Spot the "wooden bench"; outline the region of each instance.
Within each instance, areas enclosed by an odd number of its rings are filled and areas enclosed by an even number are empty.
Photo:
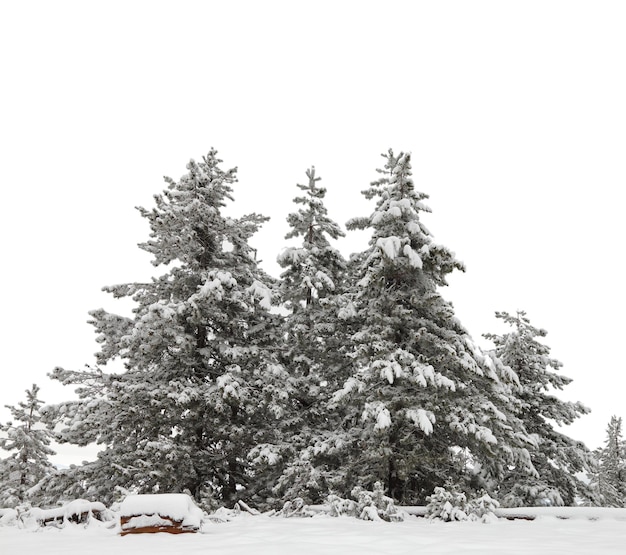
[[[172,534],[191,533],[199,532],[203,518],[203,512],[195,504],[190,496],[185,494],[148,494],[146,495],[128,495],[121,504],[120,513],[121,535],[145,533],[158,533],[163,532]]]

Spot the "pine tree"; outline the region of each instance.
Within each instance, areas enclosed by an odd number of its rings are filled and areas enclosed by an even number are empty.
[[[607,427],[607,435],[604,446],[595,452],[598,464],[597,471],[593,475],[591,486],[598,499],[599,505],[613,507],[626,507],[626,443],[622,436],[622,418],[613,415]]]
[[[368,199],[378,198],[376,208],[371,216],[348,221],[348,229],[369,229],[372,233],[368,249],[352,258],[350,270],[354,280],[349,304],[341,314],[346,329],[350,331],[349,357],[352,363],[350,376],[333,396],[331,408],[344,416],[337,441],[344,449],[343,481],[347,491],[358,484],[370,490],[377,481],[383,483],[389,496],[403,503],[422,503],[434,489],[450,480],[470,486],[473,468],[481,467],[485,475],[496,475],[522,451],[523,434],[516,435],[516,425],[507,416],[509,372],[481,353],[454,315],[452,305],[444,300],[439,291],[451,271],[465,268],[448,249],[435,243],[419,216],[430,209],[423,203],[427,195],[416,190],[413,182],[409,153],[395,155],[391,150],[384,156],[386,163],[381,178],[363,193]]]
[[[341,353],[343,333],[337,316],[338,300],[342,293],[346,262],[330,242],[344,236],[344,232],[328,215],[324,202],[326,189],[317,185],[320,180],[312,166],[306,173],[309,182],[305,185],[296,185],[304,194],[293,201],[301,208],[287,216],[290,229],[285,239],[302,239],[301,246],[285,248],[278,258],[279,264],[284,268],[279,289],[287,314],[284,321],[285,346],[282,359],[293,377],[295,389],[288,411],[281,423],[281,431],[284,441],[282,450],[283,466],[273,482],[272,493],[288,500],[299,496],[309,503],[323,502],[334,477],[333,470],[341,464],[331,443],[338,421],[327,409],[329,393],[335,390],[341,379],[341,368],[346,365]]]
[[[138,246],[153,255],[153,263],[165,271],[148,283],[131,283],[103,288],[117,298],[131,298],[135,303],[132,317],[115,315],[101,309],[90,312],[101,348],[96,359],[100,366],[82,371],[55,370],[52,377],[66,384],[77,384],[80,401],[58,405],[54,415],[63,417],[66,426],[61,432],[61,440],[82,445],[97,441],[104,448],[87,470],[87,493],[107,502],[126,489],[141,492],[190,492],[201,504],[229,503],[252,496],[254,481],[248,457],[254,447],[275,441],[275,424],[283,413],[290,385],[289,376],[274,354],[280,339],[275,315],[270,313],[274,282],[259,269],[248,240],[267,218],[254,214],[237,219],[224,216],[223,209],[232,198],[232,186],[236,181],[236,169],[222,170],[214,149],[199,163],[190,160],[187,173],[178,182],[166,177],[167,189],[155,197],[156,207],[151,210],[139,208],[140,214],[148,220],[151,229],[150,240]],[[101,367],[117,357],[126,366],[123,373],[107,372]]]
[[[55,472],[55,467],[47,458],[55,453],[50,447],[52,433],[41,423],[41,409],[44,402],[38,398],[39,387],[34,383],[32,388],[26,391],[26,402],[19,402],[17,406],[6,405],[15,421],[0,426],[0,430],[7,436],[0,438],[0,448],[12,453],[0,462],[0,507],[13,507],[26,502],[38,504],[40,496],[38,486],[43,479]]]
[[[562,366],[561,362],[550,357],[550,348],[539,340],[547,335],[547,331],[532,326],[524,311],[518,311],[516,315],[497,311],[496,316],[514,329],[502,335],[485,334],[495,345],[494,354],[519,377],[519,386],[516,390],[516,396],[521,405],[520,417],[526,430],[533,439],[534,445],[528,446],[535,473],[529,475],[525,468],[512,467],[501,484],[499,494],[503,503],[509,506],[518,506],[546,504],[555,505],[572,505],[577,494],[586,495],[584,484],[576,478],[575,474],[589,469],[593,463],[589,452],[582,442],[577,441],[557,431],[552,424],[567,425],[590,410],[580,403],[565,402],[552,393],[568,385],[573,380],[557,372]]]
[[[315,168],[311,167],[306,172],[308,179],[307,185],[296,184],[306,195],[293,198],[295,203],[303,206],[299,210],[288,215],[287,219],[291,230],[286,234],[285,239],[302,238],[302,246],[286,248],[278,257],[278,262],[285,270],[281,275],[281,288],[283,300],[294,315],[315,303],[320,303],[326,297],[335,292],[345,270],[345,262],[339,252],[331,246],[329,239],[336,240],[345,235],[337,223],[330,219],[324,203],[326,189],[317,185],[321,178],[315,176]]]

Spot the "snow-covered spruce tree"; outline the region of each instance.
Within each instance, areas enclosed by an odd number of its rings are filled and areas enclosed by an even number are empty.
[[[331,407],[343,416],[342,425],[337,433],[337,443],[343,446],[343,482],[348,493],[356,484],[371,489],[376,481],[382,482],[389,496],[402,503],[423,503],[429,494],[448,480],[476,489],[483,485],[470,483],[475,477],[469,469],[481,467],[484,475],[498,476],[519,453],[523,460],[522,442],[526,439],[514,416],[506,414],[510,400],[508,378],[514,379],[512,373],[480,352],[455,316],[452,306],[442,298],[439,288],[446,285],[446,276],[455,269],[463,270],[463,266],[448,249],[435,243],[430,233],[421,221],[420,214],[429,210],[423,202],[428,196],[416,190],[411,175],[410,154],[388,151],[382,177],[363,193],[369,199],[378,198],[372,216],[350,220],[347,228],[370,229],[372,233],[368,249],[352,258],[351,271],[354,276],[350,309],[341,313],[345,328],[351,332],[349,348],[351,375],[333,396]]]
[[[4,436],[0,438],[0,447],[10,453],[8,457],[0,461],[0,507],[14,507],[23,503],[39,504],[40,494],[38,486],[43,479],[55,473],[56,469],[47,457],[56,454],[50,447],[52,433],[41,423],[41,408],[44,402],[38,398],[39,387],[34,383],[32,388],[26,391],[26,402],[20,402],[15,406],[6,405],[11,412],[14,421],[0,425],[0,430]]]
[[[626,443],[622,436],[622,418],[613,415],[607,427],[607,435],[604,446],[598,449],[595,453],[598,465],[596,470],[592,475],[591,488],[596,495],[598,504],[610,507],[626,507]]]
[[[57,368],[51,376],[65,384],[76,384],[80,400],[56,406],[55,415],[64,419],[65,427],[60,433],[60,440],[81,445],[96,442],[103,446],[87,480],[88,494],[106,502],[118,495],[117,491],[160,492],[189,491],[201,504],[228,503],[253,496],[254,477],[247,459],[251,450],[261,444],[274,443],[278,418],[282,416],[290,385],[289,376],[274,354],[280,344],[279,327],[270,311],[272,280],[260,270],[248,241],[266,219],[254,213],[235,220],[222,214],[228,200],[232,200],[232,185],[236,180],[236,169],[222,170],[214,149],[201,162],[189,161],[188,172],[178,182],[166,177],[167,189],[155,198],[155,209],[138,208],[151,227],[150,240],[138,246],[153,255],[153,264],[165,268],[163,273],[148,283],[132,283],[104,288],[118,298],[130,297],[136,304],[131,318],[99,310],[90,313],[101,347],[96,359],[101,366],[118,357],[127,369],[122,373],[107,373],[100,367],[75,372]]]
[[[570,383],[571,379],[556,372],[562,366],[561,362],[550,357],[550,348],[538,340],[546,336],[547,331],[532,326],[524,311],[519,311],[514,315],[497,311],[496,316],[514,329],[502,335],[485,334],[495,345],[494,354],[517,374],[520,386],[515,390],[516,398],[521,404],[519,415],[527,432],[532,436],[535,444],[528,447],[536,475],[529,475],[525,468],[511,467],[500,484],[498,495],[505,506],[529,506],[545,504],[556,505],[572,505],[576,495],[587,496],[585,485],[574,474],[588,470],[593,464],[592,456],[582,442],[575,440],[556,430],[553,424],[564,425],[571,424],[575,419],[590,411],[580,403],[567,402],[558,398],[554,393]]]
[[[282,360],[295,381],[295,392],[290,401],[289,408],[280,424],[283,443],[278,448],[283,465],[275,468],[280,474],[268,473],[268,486],[274,495],[287,500],[299,497],[308,503],[321,503],[328,492],[333,469],[340,464],[332,444],[338,422],[327,409],[329,393],[335,390],[341,379],[341,369],[346,366],[341,354],[342,340],[342,327],[336,316],[338,309],[338,298],[342,291],[346,262],[330,242],[344,236],[344,232],[328,215],[324,202],[326,191],[320,184],[313,166],[305,172],[309,181],[306,185],[297,185],[303,194],[293,200],[300,208],[286,217],[290,228],[285,239],[301,239],[301,245],[284,249],[278,257],[279,264],[284,268],[279,289],[284,308],[289,311],[284,320],[283,334],[286,339]]]
[[[346,265],[339,251],[331,246],[329,239],[335,240],[345,235],[338,224],[329,218],[324,202],[327,190],[317,184],[322,179],[314,174],[316,168],[312,167],[305,172],[309,182],[305,185],[296,184],[304,192],[304,196],[294,197],[294,203],[303,206],[296,212],[290,213],[287,218],[290,228],[284,239],[302,238],[302,247],[287,247],[278,257],[278,262],[285,270],[281,275],[281,288],[282,300],[293,315],[299,314],[312,305],[323,304],[324,299],[336,293],[338,283],[342,278]],[[308,327],[305,331],[308,338]]]

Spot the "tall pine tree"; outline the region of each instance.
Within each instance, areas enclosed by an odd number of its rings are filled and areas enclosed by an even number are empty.
[[[56,469],[47,457],[56,454],[50,447],[52,434],[42,422],[41,413],[43,402],[38,396],[39,387],[34,383],[32,388],[26,391],[26,402],[19,402],[17,406],[8,406],[14,420],[0,426],[0,430],[7,437],[0,437],[0,447],[10,453],[8,457],[0,461],[0,507],[13,507],[26,502],[34,504],[39,504],[40,496],[38,485],[47,477],[55,473]]]
[[[346,261],[330,242],[344,236],[344,232],[328,215],[324,202],[326,189],[318,185],[319,179],[313,166],[306,173],[308,180],[306,185],[297,185],[303,194],[293,200],[300,208],[286,217],[290,227],[285,239],[301,239],[301,245],[284,249],[277,259],[283,269],[280,287],[281,298],[288,313],[284,320],[284,336],[286,340],[282,359],[295,380],[296,392],[292,397],[288,412],[281,423],[284,445],[282,452],[284,463],[281,473],[273,483],[273,493],[287,499],[300,496],[310,503],[320,503],[332,488],[335,470],[341,463],[333,442],[338,421],[334,414],[327,410],[329,395],[342,382],[342,371],[346,365],[342,352],[344,335],[337,313],[345,279]]]
[[[273,281],[259,269],[249,240],[266,218],[253,214],[236,219],[223,215],[223,209],[232,198],[232,186],[236,181],[236,169],[222,170],[214,149],[201,162],[189,161],[188,172],[178,182],[166,177],[167,189],[155,198],[156,206],[152,210],[138,208],[151,227],[150,239],[138,246],[153,255],[153,265],[163,267],[163,273],[148,283],[132,283],[104,288],[116,298],[131,298],[135,304],[131,318],[99,310],[90,312],[101,348],[96,358],[100,366],[82,371],[54,370],[53,377],[65,384],[77,384],[80,401],[59,405],[54,414],[67,424],[60,433],[61,440],[82,445],[97,441],[103,448],[95,462],[82,471],[87,493],[105,502],[114,499],[117,491],[160,492],[188,491],[204,504],[229,503],[254,496],[254,478],[248,456],[257,445],[275,442],[276,423],[283,414],[290,386],[288,374],[276,357],[276,317],[271,311]],[[116,358],[123,360],[125,371],[121,373],[106,372],[101,366]]]
[[[515,434],[514,416],[507,415],[511,374],[479,351],[455,316],[452,306],[439,293],[451,271],[465,269],[448,249],[435,243],[420,215],[431,210],[423,202],[428,196],[416,190],[413,180],[409,153],[394,154],[391,150],[384,157],[386,162],[381,177],[363,193],[369,199],[377,199],[375,211],[368,217],[354,219],[347,223],[350,229],[369,229],[372,233],[368,250],[353,257],[351,269],[355,282],[351,290],[350,302],[340,314],[350,332],[349,357],[351,361],[351,375],[333,397],[330,407],[344,415],[337,442],[343,445],[345,459],[343,481],[348,492],[355,484],[371,489],[377,480],[384,484],[388,495],[404,503],[420,503],[438,486],[449,480],[467,485],[479,475],[469,470],[481,468],[485,474],[496,475],[518,455],[523,459],[523,434]]]
[[[570,424],[576,419],[590,411],[580,403],[566,402],[554,395],[573,380],[557,372],[562,366],[561,362],[550,357],[550,348],[539,340],[548,334],[545,330],[534,327],[522,310],[513,315],[503,312],[495,313],[497,317],[514,329],[502,335],[485,334],[495,345],[494,354],[519,377],[519,387],[515,389],[515,395],[521,406],[519,415],[527,432],[531,435],[534,444],[528,447],[535,473],[529,475],[526,469],[512,466],[500,484],[499,499],[508,506],[520,506],[544,504],[557,505],[572,505],[577,494],[586,495],[585,486],[575,475],[590,468],[593,463],[589,452],[582,442],[577,441],[556,430],[553,424],[564,425]]]

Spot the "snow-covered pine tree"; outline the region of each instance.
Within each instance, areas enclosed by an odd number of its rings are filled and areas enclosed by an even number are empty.
[[[308,184],[296,186],[303,192],[293,200],[300,208],[286,217],[290,228],[285,239],[301,239],[301,245],[284,249],[277,260],[284,269],[279,289],[284,308],[288,311],[284,321],[284,335],[286,339],[282,360],[295,381],[295,391],[287,413],[281,423],[281,431],[284,439],[281,449],[283,463],[280,474],[267,481],[273,493],[287,500],[299,497],[310,503],[321,503],[328,492],[333,469],[340,464],[332,444],[337,420],[327,409],[328,396],[341,380],[341,369],[346,366],[342,356],[342,327],[337,319],[338,299],[342,291],[346,263],[340,252],[329,243],[345,235],[340,226],[329,217],[324,202],[326,189],[318,184],[321,178],[315,175],[315,167],[306,170]]]
[[[23,503],[39,504],[40,495],[38,485],[42,480],[56,471],[54,466],[47,458],[55,453],[50,446],[52,434],[41,421],[41,409],[43,402],[38,396],[40,388],[34,383],[32,388],[26,391],[26,401],[19,402],[17,406],[5,405],[11,412],[14,421],[0,425],[0,431],[4,434],[0,439],[0,447],[10,453],[8,457],[0,461],[0,507],[14,507]]]
[[[370,229],[372,233],[368,249],[352,258],[351,271],[355,279],[351,292],[351,306],[341,313],[345,328],[351,332],[350,345],[351,375],[333,396],[331,407],[344,417],[337,439],[344,449],[343,482],[347,491],[358,484],[370,490],[376,481],[382,482],[389,496],[403,503],[421,503],[437,487],[449,480],[468,486],[473,476],[469,466],[481,466],[484,475],[497,475],[521,450],[524,433],[519,433],[513,416],[507,415],[509,396],[507,380],[512,374],[481,353],[455,316],[452,305],[442,298],[439,289],[447,284],[446,276],[455,269],[464,270],[463,266],[448,249],[435,243],[419,215],[430,210],[423,202],[428,196],[416,190],[413,182],[409,153],[395,155],[391,150],[384,156],[386,163],[381,176],[363,194],[369,199],[378,198],[372,216],[350,220],[347,228]]]
[[[545,330],[534,327],[522,310],[513,315],[497,311],[496,316],[514,329],[502,335],[484,334],[495,346],[494,353],[501,361],[515,372],[519,379],[519,386],[515,391],[516,398],[521,404],[519,415],[527,432],[533,437],[534,445],[529,446],[530,455],[536,474],[530,476],[525,468],[511,467],[500,484],[499,499],[507,506],[528,506],[545,504],[556,505],[573,505],[577,493],[586,497],[585,485],[575,475],[580,472],[589,470],[593,463],[592,457],[585,445],[556,430],[553,423],[566,426],[582,415],[587,414],[590,410],[579,402],[574,403],[561,400],[554,393],[570,383],[571,379],[556,372],[563,364],[550,356],[550,348],[539,340],[548,334]]]
[[[596,470],[592,475],[591,488],[596,495],[598,503],[603,506],[612,507],[626,507],[626,444],[622,435],[622,419],[614,415],[607,426],[605,445],[595,452],[598,465]]]
[[[282,299],[292,314],[296,314],[315,303],[319,304],[325,298],[335,293],[345,270],[345,262],[339,251],[331,246],[329,239],[336,240],[345,235],[338,224],[329,218],[324,202],[327,190],[317,184],[322,179],[316,176],[314,166],[305,172],[309,182],[305,185],[297,184],[305,195],[294,197],[294,203],[302,206],[299,210],[288,215],[287,220],[291,230],[286,234],[285,239],[302,238],[302,247],[287,247],[277,258],[278,262],[285,270],[281,275],[281,287]]]
[[[155,209],[138,208],[151,227],[150,240],[138,246],[153,255],[153,264],[165,268],[163,273],[148,283],[131,283],[103,288],[117,298],[131,298],[136,304],[131,317],[120,316],[101,309],[90,312],[101,348],[96,359],[101,366],[118,357],[127,369],[121,373],[106,372],[100,367],[75,372],[57,368],[51,376],[67,385],[76,384],[80,401],[60,404],[53,413],[65,423],[60,440],[81,445],[96,442],[104,446],[96,461],[90,465],[91,475],[86,481],[88,494],[106,502],[118,495],[115,489],[142,492],[191,492],[200,503],[229,503],[252,496],[253,479],[248,461],[249,452],[260,444],[274,443],[278,418],[282,416],[291,380],[274,353],[280,346],[279,327],[271,310],[273,281],[259,269],[248,240],[267,218],[253,214],[236,219],[223,215],[223,209],[232,198],[232,186],[236,181],[236,169],[222,170],[214,149],[200,162],[189,161],[188,172],[178,182],[166,177],[167,189],[155,198]]]

